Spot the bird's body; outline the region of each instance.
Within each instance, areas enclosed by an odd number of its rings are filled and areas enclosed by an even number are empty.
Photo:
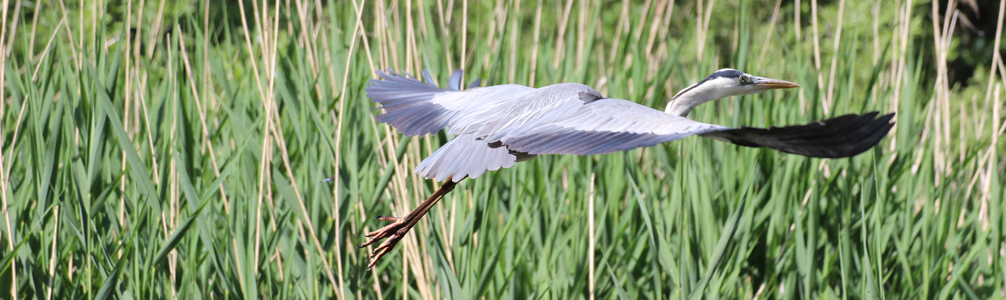
[[[430,102],[439,107],[412,122],[427,121],[438,125],[418,124],[418,128],[437,130],[442,126],[456,136],[419,165],[416,171],[423,176],[441,181],[451,178],[457,182],[466,177],[475,178],[488,170],[511,167],[520,159],[543,154],[570,154],[587,155],[608,153],[649,146],[695,134],[726,128],[721,126],[698,122],[652,109],[629,101],[603,98],[597,91],[585,85],[573,83],[561,83],[537,89],[514,85],[510,85],[476,88],[464,91],[447,91],[434,95]],[[422,130],[409,133],[426,134],[436,132]],[[393,105],[388,114],[396,112]]]
[[[889,122],[892,114],[876,119],[877,114],[847,115],[806,125],[768,128],[733,128],[695,121],[684,117],[697,105],[723,97],[756,93],[770,89],[799,87],[793,83],[753,76],[733,69],[724,69],[715,72],[704,80],[684,89],[672,98],[664,112],[625,100],[607,98],[589,86],[577,83],[562,83],[536,88],[513,84],[479,87],[477,81],[464,91],[460,90],[460,71],[455,71],[446,90],[409,76],[377,72],[383,80],[373,80],[366,93],[386,111],[376,119],[390,125],[407,135],[427,135],[445,129],[455,137],[420,163],[415,171],[424,177],[447,182],[409,216],[403,218],[381,217],[394,223],[367,235],[374,238],[363,246],[388,237],[371,255],[371,266],[392,247],[432,205],[464,178],[475,178],[489,171],[511,167],[520,161],[547,154],[594,155],[641,148],[696,135],[750,147],[767,147],[785,152],[814,157],[848,157],[863,152],[878,143],[893,125]],[[432,82],[429,75],[424,72],[427,82]]]

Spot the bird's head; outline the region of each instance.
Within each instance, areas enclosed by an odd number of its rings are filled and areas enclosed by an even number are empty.
[[[685,116],[695,107],[703,103],[732,96],[738,96],[752,94],[774,89],[796,88],[801,85],[786,81],[756,76],[733,69],[720,69],[713,73],[703,80],[679,91],[669,102],[664,112],[677,115]]]

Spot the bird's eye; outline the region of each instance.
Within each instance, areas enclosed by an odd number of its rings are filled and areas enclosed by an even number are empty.
[[[739,82],[742,84],[748,84],[753,83],[753,78],[749,75],[743,75],[739,77]]]

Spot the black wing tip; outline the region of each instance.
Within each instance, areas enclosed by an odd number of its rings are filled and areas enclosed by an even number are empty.
[[[845,147],[841,147],[833,149],[835,151],[825,151],[817,154],[822,155],[812,155],[816,153],[794,153],[811,157],[826,158],[844,158],[856,156],[869,150],[876,146],[888,134],[895,124],[892,120],[896,113],[890,113],[877,117],[881,114],[875,110],[858,116],[854,119],[866,120],[862,130],[859,130],[864,133],[849,137],[858,140]]]
[[[895,126],[896,122],[892,122],[895,115],[894,113],[889,113],[873,120],[868,126],[873,127],[873,132],[860,142],[858,147],[848,157],[854,156],[873,148],[885,137],[889,134],[890,130]],[[873,113],[873,117],[879,114]]]
[[[781,152],[816,158],[844,158],[858,155],[874,147],[888,134],[895,124],[892,120],[896,114],[891,113],[880,116],[879,112],[874,111],[861,114],[848,114],[803,125],[797,125],[778,127],[771,127],[767,129],[746,127],[715,132],[702,135],[726,141],[740,146],[753,147],[767,147]]]

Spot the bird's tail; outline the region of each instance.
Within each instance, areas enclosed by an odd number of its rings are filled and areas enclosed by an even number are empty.
[[[863,115],[849,114],[804,125],[787,126],[783,127],[757,128],[745,127],[701,134],[702,136],[749,147],[765,147],[788,153],[797,154],[810,157],[831,158],[838,158],[849,157],[862,153],[876,145],[884,137],[894,125],[891,121],[895,113],[879,116],[877,112],[871,112]]]
[[[390,71],[377,71],[376,74],[381,78],[370,80],[371,85],[366,88],[367,96],[380,104],[385,113],[375,117],[378,121],[389,124],[404,134],[410,136],[432,134],[447,126],[453,112],[431,101],[438,94],[461,90],[462,70],[455,70],[448,81],[447,89],[443,89],[433,84],[432,78],[425,69],[423,73],[426,83],[408,74],[400,74]],[[479,85],[481,79],[475,79],[468,88],[475,87]]]

